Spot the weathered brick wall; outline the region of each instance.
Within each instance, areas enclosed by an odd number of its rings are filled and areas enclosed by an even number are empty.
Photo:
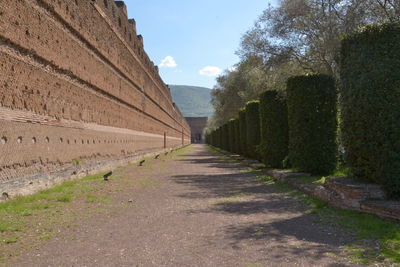
[[[99,162],[106,166],[128,161],[145,154],[190,143],[190,128],[177,107],[173,103],[169,89],[160,78],[157,67],[150,60],[144,50],[142,37],[136,34],[135,20],[128,20],[125,4],[121,1],[103,0],[1,0],[0,6],[0,190],[9,194],[26,193],[19,189],[28,186],[37,189],[32,184],[41,184],[46,176],[46,187],[61,174],[67,178],[66,170],[72,171],[70,175],[77,175],[77,169],[89,172],[101,169]],[[73,162],[87,162],[88,168]]]

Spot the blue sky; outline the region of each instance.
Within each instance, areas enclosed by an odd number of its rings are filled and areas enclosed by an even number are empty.
[[[160,73],[164,81],[168,84],[173,84],[202,86],[212,88],[215,84],[215,75],[220,71],[231,67],[239,61],[235,53],[239,46],[241,36],[252,26],[257,18],[268,5],[268,3],[273,3],[277,0],[141,0],[125,0],[128,10],[128,16],[136,20],[138,34],[142,34],[144,38],[145,49],[151,58],[160,68]]]

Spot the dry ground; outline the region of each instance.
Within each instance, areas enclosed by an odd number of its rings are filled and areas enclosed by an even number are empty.
[[[37,246],[21,249],[21,255],[8,259],[5,265],[14,266],[225,266],[344,266],[356,265],[347,261],[343,250],[345,243],[351,240],[350,235],[340,229],[321,223],[319,217],[309,212],[306,206],[294,197],[279,192],[275,186],[256,179],[257,174],[236,163],[210,153],[205,145],[193,145],[182,152],[146,162],[143,167],[129,166],[115,170],[115,174],[102,191],[110,201],[82,207],[79,201],[70,202],[67,209],[79,209],[82,215],[72,224],[65,228],[62,223],[53,225],[53,229],[57,229],[57,234]]]

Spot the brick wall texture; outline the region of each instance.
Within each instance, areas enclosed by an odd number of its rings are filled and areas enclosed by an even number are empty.
[[[185,145],[190,143],[190,127],[172,100],[169,89],[160,78],[157,67],[152,63],[144,50],[143,38],[136,34],[135,21],[128,18],[125,4],[121,1],[103,0],[1,0],[0,5],[0,191],[9,195],[24,194],[46,187],[72,176],[79,176],[79,172],[88,173],[130,161],[146,154]]]

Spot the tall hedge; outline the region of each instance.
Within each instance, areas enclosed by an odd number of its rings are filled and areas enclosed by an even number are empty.
[[[229,150],[229,130],[228,125],[226,122],[222,127],[222,135],[221,139],[222,143],[222,149],[227,150]]]
[[[261,151],[261,156],[264,163],[268,166],[275,168],[282,168],[282,161],[288,156],[288,123],[286,99],[276,91],[266,91],[260,95],[260,113]]]
[[[234,124],[234,119],[230,119],[228,123],[229,139],[229,151],[233,153],[235,152],[236,138]]]
[[[222,127],[219,127],[217,130],[216,147],[221,148],[222,148]]]
[[[287,82],[287,97],[288,115],[289,137],[289,160],[293,167],[302,171],[309,172],[316,174],[329,174],[336,166],[336,130],[337,126],[336,117],[337,97],[334,78],[330,76],[322,74],[297,76],[289,78]]]
[[[346,153],[346,159],[351,168],[353,174],[357,177],[383,185],[391,197],[400,198],[400,24],[386,24],[379,26],[370,26],[355,34],[346,38],[342,42],[340,69],[341,87],[340,85],[342,123],[341,127],[342,137]]]
[[[246,112],[244,108],[243,108],[239,110],[239,121],[240,139],[240,151],[242,155],[247,155],[247,139],[246,134],[247,136],[246,123]]]
[[[247,152],[249,156],[256,159],[260,158],[258,151],[257,153],[257,148],[260,143],[260,128],[259,101],[257,100],[247,102],[245,110],[246,110],[246,138]]]
[[[241,145],[240,128],[240,124],[239,117],[236,117],[234,120],[235,138],[236,143],[235,144],[235,150],[234,152],[238,154],[241,154]]]

